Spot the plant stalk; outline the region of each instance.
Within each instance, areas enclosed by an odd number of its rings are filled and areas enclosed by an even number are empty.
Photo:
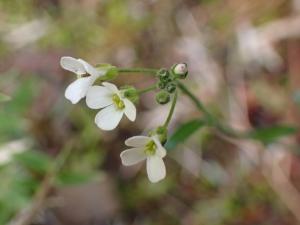
[[[170,110],[166,120],[163,126],[167,128],[167,126],[168,126],[174,112],[175,106],[176,106],[177,98],[177,92],[175,92],[173,98]]]
[[[140,95],[148,92],[156,89],[156,85],[151,85],[153,86],[150,86],[144,89],[138,90],[138,94],[140,94]]]
[[[156,74],[158,70],[157,69],[143,68],[117,68],[118,72],[121,73],[145,73],[151,75]]]

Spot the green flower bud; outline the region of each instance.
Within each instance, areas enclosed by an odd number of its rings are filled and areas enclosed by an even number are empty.
[[[161,127],[158,127],[154,130],[149,131],[148,135],[151,136],[157,135],[159,139],[163,146],[166,143],[168,134],[167,133],[167,128],[163,126],[159,126]]]
[[[170,94],[168,92],[164,91],[161,91],[157,93],[156,96],[156,101],[160,104],[165,104],[169,102],[170,100]]]
[[[171,79],[170,79],[169,75],[165,77],[161,77],[159,78],[161,82],[167,83],[173,80]]]
[[[162,89],[164,89],[166,87],[166,83],[162,81],[160,81],[159,83],[158,81],[157,88]]]
[[[115,79],[118,75],[118,72],[117,67],[113,66],[110,64],[97,64],[96,67],[99,70],[104,70],[106,71],[105,75],[100,77],[101,80],[104,81],[111,80]]]
[[[174,83],[168,83],[166,87],[166,89],[169,93],[173,93],[176,89],[176,84]]]
[[[168,77],[169,75],[169,74],[168,70],[163,68],[164,69],[160,69],[157,74],[157,76],[161,78],[162,77]]]
[[[177,77],[181,79],[185,79],[188,74],[188,70],[187,65],[186,63],[178,63],[180,64],[175,64],[172,68],[172,73]]]
[[[168,137],[167,132],[167,128],[163,126],[161,126],[156,129],[156,133],[158,136],[162,144],[165,144],[167,140],[167,135]]]
[[[159,78],[161,82],[167,82],[171,81],[171,79],[169,71],[165,69],[161,69],[161,71],[160,69],[157,75]]]
[[[128,98],[129,100],[133,102],[137,102],[139,99],[139,95],[137,89],[132,86],[124,86],[122,87],[121,88],[121,89],[123,92],[124,97]]]
[[[108,69],[104,77],[105,77],[105,80],[111,80],[115,79],[118,75],[118,71],[116,67],[112,67]]]

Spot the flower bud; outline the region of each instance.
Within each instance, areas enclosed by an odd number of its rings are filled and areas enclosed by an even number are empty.
[[[187,78],[186,77],[188,73],[188,71],[187,64],[185,63],[180,63],[175,65],[174,65],[172,69],[172,73],[173,72],[175,76],[179,77],[181,79]]]
[[[157,93],[156,96],[156,101],[160,104],[165,104],[169,102],[170,100],[170,94],[168,92],[164,91],[161,91]]]
[[[132,86],[125,86],[120,89],[124,92],[123,93],[124,97],[128,98],[129,100],[133,102],[137,102],[139,98],[139,95],[137,89]]]
[[[108,69],[105,75],[105,79],[107,80],[111,80],[115,79],[118,75],[118,71],[116,67],[112,67]]]
[[[161,78],[166,77],[170,76],[169,75],[169,74],[168,70],[163,68],[164,69],[161,69],[158,71],[157,76]]]
[[[106,81],[115,79],[118,75],[118,71],[116,67],[109,64],[103,63],[101,64],[97,64],[96,67],[98,70],[104,70],[106,71],[105,75],[100,77],[100,78],[102,81]]]
[[[157,83],[157,87],[160,89],[164,89],[166,86],[166,82],[161,81]]]
[[[167,128],[163,126],[161,126],[156,129],[156,133],[158,136],[161,143],[164,144],[167,140]]]
[[[164,126],[160,126],[155,129],[150,131],[149,131],[148,135],[151,136],[158,136],[159,139],[163,146],[166,143],[167,139],[168,132],[166,127]]]
[[[164,82],[168,82],[172,79],[170,79],[170,74],[168,70],[164,69],[160,69],[157,75],[159,77],[160,81]]]
[[[174,83],[168,83],[166,87],[166,89],[169,93],[173,93],[176,89],[176,84]]]

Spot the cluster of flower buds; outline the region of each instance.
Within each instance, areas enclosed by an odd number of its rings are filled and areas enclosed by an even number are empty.
[[[161,89],[160,90],[156,95],[156,101],[160,104],[165,104],[169,102],[170,100],[170,95],[176,91],[177,83],[177,79],[184,79],[186,78],[188,73],[187,64],[185,63],[180,63],[172,66],[170,70],[164,69],[160,69],[157,73],[157,77],[159,78],[159,82],[157,84],[157,88]]]
[[[136,117],[136,109],[135,104],[139,99],[140,92],[134,86],[124,86],[119,89],[116,85],[106,82],[116,78],[121,70],[109,64],[100,64],[94,67],[82,59],[77,59],[70,57],[62,57],[60,62],[62,67],[67,70],[73,72],[77,75],[77,79],[68,86],[65,92],[65,97],[74,104],[78,103],[84,97],[89,108],[99,110],[95,118],[95,122],[98,127],[103,130],[112,130],[116,128],[124,115],[131,121],[135,121]],[[148,136],[136,136],[126,139],[125,144],[131,147],[120,154],[123,165],[128,166],[138,163],[146,159],[146,165],[148,177],[151,182],[157,182],[163,179],[167,173],[163,159],[166,155],[166,151],[163,145],[167,140],[167,126],[173,112],[175,104],[172,104],[166,123],[150,132]],[[156,101],[160,104],[165,104],[169,102],[172,94],[176,91],[177,85],[177,79],[184,79],[188,73],[186,63],[180,63],[171,67],[171,70],[163,69],[159,70],[156,74],[158,81],[156,87],[159,91],[156,95]],[[101,85],[94,85],[97,79],[102,81]],[[176,95],[172,103],[176,103]]]

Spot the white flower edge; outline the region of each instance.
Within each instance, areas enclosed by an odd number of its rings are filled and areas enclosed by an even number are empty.
[[[156,183],[160,181],[165,178],[166,174],[166,168],[163,159],[166,155],[166,150],[161,144],[157,136],[147,137],[149,136],[135,136],[126,140],[125,143],[128,146],[133,148],[131,148],[123,151],[120,155],[122,164],[125,166],[130,166],[138,163],[146,159],[146,169],[149,180],[153,183]],[[145,152],[147,144],[152,141],[156,144],[156,149],[155,154],[150,155]]]
[[[125,114],[130,121],[135,121],[136,117],[136,108],[134,104],[128,99],[124,97],[122,93],[114,84],[107,82],[102,83],[103,86],[93,86],[87,91],[86,98],[86,103],[89,108],[94,109],[101,109],[97,114],[95,118],[95,122],[100,129],[105,130],[112,130],[117,127],[123,116]],[[116,100],[113,98],[117,98],[122,107],[120,107],[116,104]]]
[[[72,57],[66,56],[65,56],[60,59],[60,64],[63,69],[67,70],[76,74],[79,78],[77,79],[73,82],[66,88],[65,95],[66,98],[71,101],[72,105],[78,103],[81,99],[85,97],[89,88],[91,87],[98,77],[105,75],[107,71],[103,69],[101,70],[97,69],[85,61],[81,59],[76,59]],[[85,74],[89,74],[91,76],[84,77],[80,77]]]

